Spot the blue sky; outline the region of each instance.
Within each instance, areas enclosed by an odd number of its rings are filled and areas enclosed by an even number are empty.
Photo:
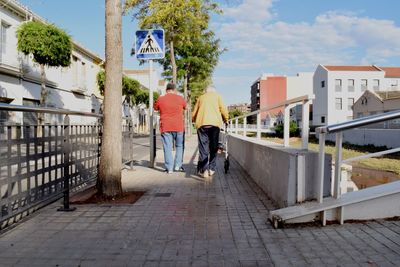
[[[246,0],[219,0],[220,5],[224,11],[223,15],[213,16],[211,25],[223,44],[228,50],[221,58],[214,75],[214,84],[227,104],[250,101],[250,85],[263,73],[271,73],[279,75],[294,75],[299,72],[314,71],[318,64],[375,64],[383,66],[400,66],[400,1],[393,0]],[[79,43],[104,58],[104,0],[21,0],[20,2],[42,17],[64,29]],[[148,66],[139,66],[137,60],[129,55],[137,26],[130,16],[125,16],[123,23],[124,68],[143,68]]]

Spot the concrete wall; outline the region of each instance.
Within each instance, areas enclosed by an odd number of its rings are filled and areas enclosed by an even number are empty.
[[[236,160],[248,173],[252,178],[263,190],[280,208],[295,205],[298,201],[298,182],[303,176],[305,181],[301,184],[305,184],[300,193],[305,196],[303,200],[310,200],[316,198],[318,185],[317,176],[318,153],[314,152],[283,147],[270,142],[245,137],[234,134],[228,138],[228,149],[230,156]],[[327,154],[324,188],[324,195],[328,196],[330,191],[331,171],[330,173],[331,159]],[[304,166],[300,167],[300,158],[304,159]]]
[[[357,145],[368,145],[370,144],[376,146],[385,146],[389,148],[395,148],[400,147],[400,129],[375,129],[360,128],[348,130],[343,132],[343,142],[352,144]],[[330,141],[335,142],[335,134],[329,134],[325,139]]]

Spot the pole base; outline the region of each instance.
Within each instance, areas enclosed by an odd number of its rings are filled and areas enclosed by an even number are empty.
[[[76,209],[76,207],[71,207],[67,208],[61,207],[57,209],[57,211],[70,212],[77,210]]]

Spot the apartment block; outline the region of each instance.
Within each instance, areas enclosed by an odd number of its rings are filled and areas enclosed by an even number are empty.
[[[276,105],[285,101],[291,99],[305,95],[309,95],[313,94],[313,73],[302,72],[294,76],[275,76],[271,74],[264,74],[253,83],[251,87],[251,109],[252,111],[269,107]],[[268,111],[262,112],[261,117],[263,123],[268,125],[273,126],[271,122],[276,120],[270,118],[275,118],[277,114],[282,113],[285,107],[280,107]]]
[[[268,108],[278,103],[282,102],[286,100],[286,94],[287,80],[285,76],[275,76],[271,74],[264,74],[253,83],[251,87],[251,111]],[[282,107],[280,108],[276,108],[271,110],[265,111],[261,113],[261,119],[264,121],[268,113],[277,113],[283,109]]]
[[[354,103],[361,95],[364,91],[369,90],[377,91],[381,90],[384,79],[385,72],[375,66],[337,66],[319,65],[314,73],[313,82],[313,88],[315,96],[313,103],[313,125],[318,126],[343,122],[353,118],[353,112],[352,107]]]
[[[39,106],[41,86],[41,73],[39,65],[33,62],[31,57],[25,56],[17,51],[17,44],[16,31],[20,24],[28,20],[39,21],[43,23],[48,23],[43,19],[18,2],[13,0],[0,0],[0,33],[0,102],[29,106]],[[46,100],[46,106],[50,107],[74,110],[88,112],[100,112],[102,98],[99,92],[95,77],[102,67],[103,59],[73,40],[72,62],[70,67],[62,68],[45,67],[46,79],[45,84],[49,93]],[[37,123],[37,118],[35,114],[29,113],[16,113],[0,111],[0,123],[4,125],[5,123],[14,124],[29,125]],[[61,123],[63,119],[59,116],[46,116],[45,123]],[[71,116],[71,123],[82,123],[92,119],[75,116]]]
[[[228,111],[238,110],[242,112],[244,114],[250,112],[251,110],[250,104],[246,103],[237,103],[239,104],[234,104],[228,105]]]

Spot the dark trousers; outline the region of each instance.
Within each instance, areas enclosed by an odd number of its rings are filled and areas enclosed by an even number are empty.
[[[216,159],[218,148],[219,137],[220,129],[215,126],[203,126],[197,129],[199,153],[199,159],[197,169],[198,171],[203,173],[209,169],[215,172],[216,168]]]

